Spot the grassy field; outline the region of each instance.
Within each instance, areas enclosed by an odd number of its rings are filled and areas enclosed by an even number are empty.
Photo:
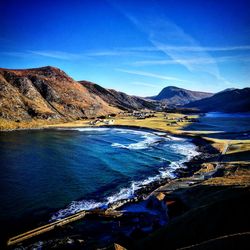
[[[4,131],[22,129],[26,129],[39,128],[43,128],[53,124],[57,124],[63,121],[53,120],[49,120],[35,119],[28,121],[23,121],[19,122],[2,119],[0,117],[0,131]]]
[[[114,119],[115,120],[114,125],[135,126],[148,128],[155,129],[177,134],[179,133],[183,133],[181,129],[191,123],[186,121],[184,122],[177,122],[176,124],[170,125],[166,125],[172,122],[176,119],[183,117],[185,115],[181,114],[171,113],[167,115],[168,119],[164,118],[164,113],[159,112],[155,114],[155,117],[148,118],[144,119],[138,119],[134,117],[130,116],[119,116]],[[84,121],[80,121],[61,123],[54,124],[47,126],[50,127],[83,127],[90,126],[89,123],[92,120],[82,120]],[[103,126],[104,124],[105,123],[100,123],[95,126]],[[188,116],[191,118],[197,118],[197,116]]]

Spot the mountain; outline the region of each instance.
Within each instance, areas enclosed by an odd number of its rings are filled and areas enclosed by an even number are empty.
[[[13,120],[25,120],[33,118],[48,119],[78,119],[118,112],[119,109],[111,106],[99,97],[91,93],[81,84],[71,78],[64,72],[60,69],[49,66],[35,69],[19,70],[0,69],[0,117]]]
[[[217,93],[221,93],[229,91],[236,90],[236,88],[229,88],[225,89]]]
[[[123,93],[112,90],[107,90],[98,85],[84,81],[80,82],[75,81],[64,72],[57,68],[46,66],[48,67],[20,70],[13,70],[0,68],[0,117],[5,119],[17,121],[25,120],[29,120],[33,118],[46,119],[55,119],[74,120],[88,118],[120,112],[122,110],[130,109],[153,108],[155,107],[152,101],[147,101],[141,98],[127,95]]]
[[[187,105],[184,106],[190,108],[195,108],[200,110],[203,112],[209,112],[214,111],[223,112],[227,112],[231,113],[236,112],[250,112],[250,88],[245,88],[243,89],[235,89],[223,91],[216,94],[211,97],[207,98],[187,104]]]
[[[157,96],[149,97],[149,99],[160,101],[165,104],[169,106],[180,106],[184,105],[193,101],[199,100],[204,98],[209,97],[213,95],[212,93],[202,92],[187,90],[185,89],[172,86],[168,86],[163,89],[162,90]]]
[[[89,90],[89,92],[99,97],[103,100],[110,105],[111,105],[123,110],[129,110],[150,109],[155,109],[158,104],[156,101],[148,100],[145,99],[140,97],[133,96],[111,89],[106,89],[97,84],[91,82],[85,81],[79,81],[81,84]]]

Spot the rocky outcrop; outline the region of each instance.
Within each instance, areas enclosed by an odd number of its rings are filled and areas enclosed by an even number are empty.
[[[18,121],[27,120],[34,118],[45,119],[60,119],[73,120],[92,117],[102,115],[119,112],[120,109],[111,105],[98,96],[91,92],[81,84],[71,78],[64,72],[60,69],[48,66],[42,68],[23,70],[18,70],[0,69],[0,117],[5,119]]]

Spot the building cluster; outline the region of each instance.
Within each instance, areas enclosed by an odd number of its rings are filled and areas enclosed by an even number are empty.
[[[103,123],[101,124],[105,125],[110,125],[114,124],[115,120],[114,122],[114,119],[102,119],[98,118],[97,119],[90,121],[89,124],[90,125],[94,126],[95,125]]]
[[[165,119],[169,121],[167,124],[168,125],[177,125],[178,121],[179,123],[184,122],[198,122],[200,121],[196,118],[192,118],[187,116],[179,117],[168,117],[166,113],[165,116],[164,114]]]
[[[155,117],[155,112],[153,111],[134,111],[130,113],[128,113],[128,116],[132,116],[138,119],[144,119],[148,118]]]

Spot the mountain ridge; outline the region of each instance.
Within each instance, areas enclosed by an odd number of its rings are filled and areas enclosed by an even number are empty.
[[[48,120],[53,119],[75,120],[101,116],[113,113],[117,113],[123,110],[130,109],[155,108],[150,102],[138,97],[131,97],[124,93],[111,90],[106,90],[98,85],[103,91],[114,97],[110,101],[109,98],[96,94],[89,88],[83,84],[76,81],[59,68],[48,66],[39,68],[23,69],[8,69],[0,68],[0,118],[17,121],[28,120],[35,118]]]
[[[126,93],[112,89],[103,88],[103,87],[95,83],[83,80],[82,81],[78,81],[84,86],[91,92],[97,95],[105,101],[111,105],[115,105],[121,109],[123,110],[130,109],[155,109],[157,105],[156,102],[149,100],[144,99],[144,98],[126,94]]]
[[[231,113],[236,112],[250,112],[250,88],[244,88],[242,89],[227,89],[224,91],[219,92],[212,96],[207,98],[186,104],[186,105],[183,106],[189,108],[194,108],[198,109],[203,112],[211,112],[216,111],[223,112],[227,112]]]
[[[150,99],[162,102],[164,104],[170,106],[182,106],[190,102],[212,96],[214,94],[212,93],[197,91],[193,91],[182,88],[181,88],[174,86],[168,86],[164,88],[163,88],[158,95],[150,97],[147,97],[147,99]]]

